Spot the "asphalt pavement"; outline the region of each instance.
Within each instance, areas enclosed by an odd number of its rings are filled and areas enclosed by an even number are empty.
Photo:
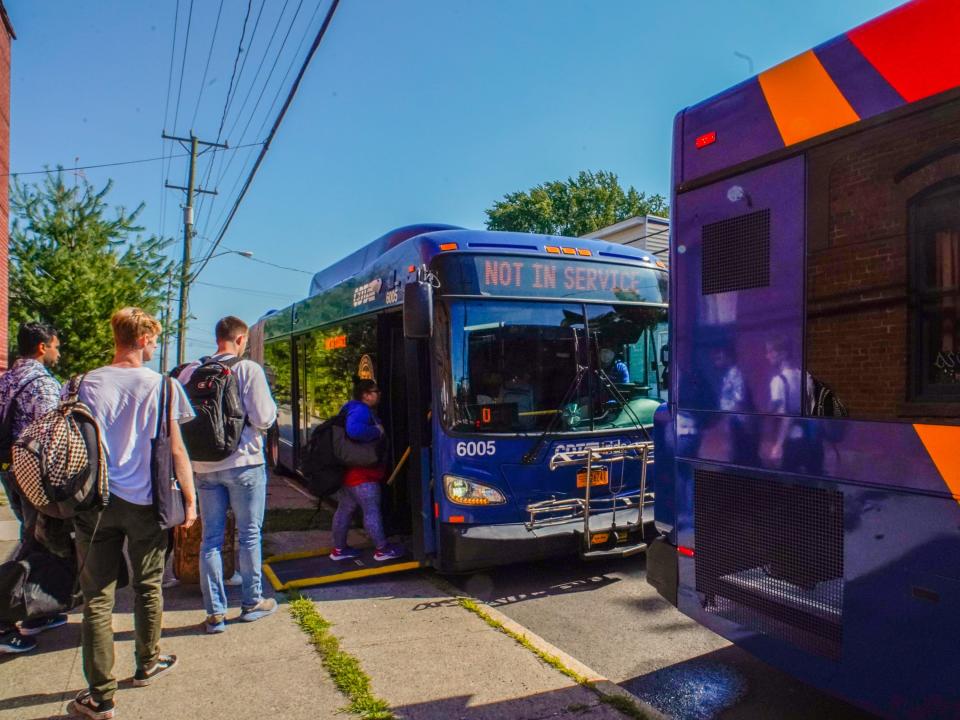
[[[761,662],[685,616],[661,598],[646,581],[645,558],[641,557],[590,563],[575,558],[510,566],[448,579],[455,587],[495,608],[570,655],[677,720],[744,720],[765,717],[793,720],[826,717],[838,720],[868,720],[875,717],[813,688]]]

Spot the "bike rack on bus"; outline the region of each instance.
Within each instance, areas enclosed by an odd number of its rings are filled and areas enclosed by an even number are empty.
[[[637,525],[643,525],[643,505],[647,498],[647,469],[653,462],[653,441],[643,441],[634,443],[555,451],[549,462],[549,469],[553,471],[561,467],[586,467],[585,497],[579,498],[553,499],[530,504],[526,508],[531,517],[525,525],[528,530],[564,523],[583,517],[583,535],[588,553],[593,545],[590,524],[591,512],[606,509],[612,510],[615,516],[617,509],[638,508]],[[591,499],[592,474],[594,466],[600,464],[610,464],[631,461],[641,463],[641,477],[639,491],[605,498]]]

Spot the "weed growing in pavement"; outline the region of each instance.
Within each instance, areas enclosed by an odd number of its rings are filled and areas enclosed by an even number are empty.
[[[460,606],[478,616],[489,626],[505,634],[530,651],[544,662],[571,679],[596,693],[602,702],[613,707],[634,720],[649,720],[651,716],[640,706],[628,697],[618,695],[608,694],[598,689],[594,683],[570,668],[566,667],[560,659],[544,651],[532,644],[526,636],[511,630],[485,612],[481,606],[473,599],[459,596],[457,600]]]
[[[560,659],[543,651],[532,644],[526,636],[512,631],[490,616],[481,608],[477,602],[469,598],[459,597],[458,602],[460,606],[480,617],[486,624],[510,637],[534,654],[544,662],[581,685],[592,687],[592,683],[585,677],[565,666]]]
[[[295,592],[291,592],[289,605],[291,613],[298,624],[308,635],[336,686],[351,701],[346,710],[369,720],[396,720],[387,703],[373,696],[370,687],[370,678],[365,674],[356,658],[342,650],[336,637],[329,630],[332,625],[318,613],[312,601]]]

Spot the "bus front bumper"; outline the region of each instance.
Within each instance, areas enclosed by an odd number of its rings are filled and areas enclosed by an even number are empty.
[[[584,524],[582,519],[573,519],[561,523],[530,529],[523,523],[488,525],[465,525],[441,523],[439,530],[440,550],[437,568],[442,572],[460,573],[493,566],[534,561],[575,554],[582,549]],[[616,511],[615,525],[622,535],[628,526],[632,526],[631,539],[642,539],[653,535],[653,520],[652,505],[644,508],[642,526],[637,525],[638,509]],[[614,514],[608,512],[591,515],[590,530],[594,537],[609,530],[614,525]],[[611,535],[610,542],[616,538]]]

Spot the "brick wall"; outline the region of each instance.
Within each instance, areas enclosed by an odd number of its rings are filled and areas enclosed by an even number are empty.
[[[807,369],[834,389],[855,417],[907,417],[916,413],[907,405],[910,340],[908,304],[909,274],[908,203],[913,196],[941,180],[960,176],[960,154],[951,154],[936,159],[937,152],[960,142],[960,102],[931,110],[814,150],[809,153],[807,310],[808,316],[806,345]],[[929,162],[912,172],[905,172],[924,158]]]
[[[10,111],[10,83],[11,37],[0,22],[0,175],[0,250],[0,370],[6,369],[8,358],[8,247],[9,201],[8,194]]]

